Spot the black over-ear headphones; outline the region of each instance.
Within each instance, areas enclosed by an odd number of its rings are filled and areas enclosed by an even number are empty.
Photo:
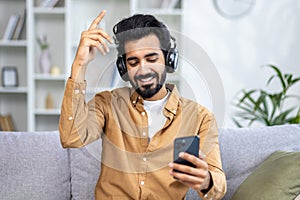
[[[174,46],[169,48],[166,52],[166,50],[162,50],[164,51],[165,59],[166,70],[168,73],[172,73],[176,71],[178,64],[178,60],[179,54],[177,49],[176,48],[176,42],[175,38],[171,36],[171,40],[173,40]],[[116,65],[119,73],[121,77],[124,81],[129,81],[129,77],[128,77],[125,59],[126,58],[122,56],[124,55],[119,55],[116,61]]]

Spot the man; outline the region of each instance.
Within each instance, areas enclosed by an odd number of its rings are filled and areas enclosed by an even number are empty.
[[[174,85],[165,84],[166,73],[175,71],[177,63],[178,52],[171,36],[165,25],[150,15],[135,15],[119,22],[113,29],[118,50],[117,67],[123,80],[130,81],[132,88],[126,87],[103,92],[96,94],[94,98],[86,104],[84,93],[86,87],[85,74],[89,62],[93,60],[98,49],[104,56],[109,50],[107,42],[112,43],[111,37],[105,32],[97,27],[107,11],[102,11],[92,23],[88,30],[82,33],[80,43],[72,67],[71,77],[67,81],[62,107],[59,130],[63,147],[81,147],[102,137],[102,152],[101,173],[95,191],[96,200],[109,199],[184,199],[189,188],[196,190],[203,199],[221,199],[226,191],[225,175],[222,169],[218,141],[218,133],[214,116],[204,107],[190,100],[181,97]],[[173,142],[176,137],[198,135],[200,139],[200,156],[196,157],[187,153],[181,153],[179,157],[194,164],[194,167],[172,163]]]

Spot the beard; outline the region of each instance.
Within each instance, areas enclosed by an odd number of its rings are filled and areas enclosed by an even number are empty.
[[[162,74],[160,80],[158,73],[155,72],[146,74],[147,75],[142,75],[136,76],[134,77],[134,81],[132,80],[130,80],[130,82],[132,86],[140,96],[144,98],[144,99],[153,97],[162,87],[164,85],[166,78],[166,69]],[[157,80],[156,83],[149,84],[145,85],[138,85],[138,80],[141,79],[150,78],[150,77]]]

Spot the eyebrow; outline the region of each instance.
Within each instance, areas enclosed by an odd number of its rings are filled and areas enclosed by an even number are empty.
[[[147,57],[157,56],[160,55],[156,52],[154,52],[152,53],[146,54],[144,57],[148,58]],[[129,57],[125,60],[129,61],[132,60],[136,60],[139,58],[135,57]]]

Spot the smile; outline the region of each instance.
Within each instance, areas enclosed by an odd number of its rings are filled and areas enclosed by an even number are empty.
[[[141,82],[143,84],[152,82],[152,80],[153,80],[158,76],[154,73],[150,73],[152,74],[140,75],[135,78],[135,80]]]
[[[154,77],[153,76],[151,77],[146,78],[142,79],[139,79],[139,81],[143,82],[147,82],[151,81]]]

